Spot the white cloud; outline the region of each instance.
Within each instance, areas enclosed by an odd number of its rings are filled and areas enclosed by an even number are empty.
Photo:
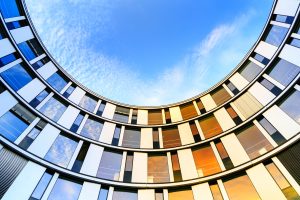
[[[91,42],[91,37],[93,33],[100,33],[97,40],[105,39],[109,34],[112,28],[109,25],[111,13],[113,12],[113,5],[116,1],[112,2],[107,0],[97,1],[70,0],[66,1],[54,0],[50,1],[46,0],[42,0],[37,3],[33,0],[26,0],[35,25],[39,34],[47,47],[57,61],[76,79],[88,87],[101,95],[126,103],[142,105],[157,105],[175,102],[181,100],[192,97],[218,81],[235,66],[255,40],[256,34],[252,39],[242,30],[255,17],[255,12],[251,11],[239,17],[231,23],[222,24],[214,28],[207,37],[192,49],[190,53],[186,55],[178,61],[176,65],[166,67],[158,77],[145,81],[141,75],[131,69],[133,68],[117,58],[111,57],[100,52],[87,45]],[[81,14],[89,12],[89,15]]]

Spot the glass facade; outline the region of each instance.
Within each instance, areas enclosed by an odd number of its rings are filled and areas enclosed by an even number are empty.
[[[154,154],[154,155],[149,154],[148,157],[148,182],[153,183],[157,183],[168,182],[170,181],[169,176],[169,172],[167,155],[162,155],[164,154],[158,155]]]
[[[300,124],[300,117],[299,104],[298,104],[300,100],[300,92],[297,90],[295,90],[279,105],[280,108],[298,123]]]
[[[59,92],[67,85],[67,81],[58,73],[57,72],[55,73],[48,78],[47,81],[53,88]]]
[[[100,136],[103,127],[103,123],[101,123],[93,119],[87,119],[82,129],[80,134],[84,136],[94,140],[98,140]]]
[[[114,180],[118,180],[119,178],[121,165],[123,154],[115,152],[104,150],[106,151],[103,151],[102,157],[100,162],[97,174],[97,177],[107,179]]]
[[[60,177],[59,177],[54,186],[48,198],[48,200],[77,200],[79,196],[82,186],[82,184],[77,182],[74,182],[64,178]]]
[[[274,25],[271,25],[270,30],[269,28],[269,33],[267,35],[265,39],[266,42],[273,45],[278,47],[282,42],[286,35],[288,31],[288,29],[287,28]]]
[[[97,102],[96,100],[88,96],[83,96],[83,97],[80,102],[79,105],[80,106],[85,109],[89,111],[89,112],[93,112],[96,106]]]
[[[58,120],[62,115],[66,109],[66,105],[65,105],[55,98],[53,97],[51,97],[40,109],[39,111],[47,117],[53,120],[54,121],[58,121]]]

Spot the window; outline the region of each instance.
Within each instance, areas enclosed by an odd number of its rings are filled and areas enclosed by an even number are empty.
[[[175,127],[163,128],[162,131],[163,140],[163,144],[164,148],[169,148],[179,146],[181,145],[181,140],[179,134],[179,132],[177,126]]]
[[[269,32],[265,39],[265,43],[266,42],[275,46],[280,46],[280,45],[284,39],[288,31],[288,28],[280,27],[282,26],[271,25]]]
[[[12,54],[7,55],[1,58],[0,59],[0,67],[2,67],[16,60],[18,56],[17,57],[16,53],[12,53]]]
[[[253,57],[254,59],[260,62],[265,65],[267,65],[269,63],[269,59],[268,59],[261,55],[257,53],[255,53]]]
[[[235,123],[235,124],[239,124],[243,122],[242,121],[241,119],[233,108],[229,105],[225,107],[226,109],[226,110]]]
[[[260,200],[260,198],[256,191],[256,190],[252,184],[252,183],[247,175],[243,175],[238,177],[223,181],[223,183],[227,193],[230,200]]]
[[[163,194],[163,190],[155,190],[155,200],[164,200]]]
[[[238,109],[241,115],[246,119],[248,118],[258,111],[263,107],[249,92],[246,92],[246,93],[242,95],[237,99],[233,102],[234,106]]]
[[[181,114],[183,118],[183,120],[189,119],[193,117],[198,116],[198,114],[193,103],[191,102],[192,103],[188,103],[180,106]]]
[[[52,97],[41,107],[40,112],[46,116],[54,121],[58,121],[58,120],[62,115],[66,109],[66,105],[65,105],[61,102],[56,99],[57,98]]]
[[[84,136],[94,140],[98,140],[100,136],[103,127],[103,123],[99,122],[89,118],[90,119],[87,119],[82,129],[80,134]]]
[[[290,45],[291,44],[293,46],[300,48],[300,40],[295,38],[291,39]]]
[[[210,138],[223,132],[218,122],[214,116],[212,114],[204,118],[199,120],[199,124],[204,135],[206,139]]]
[[[210,185],[210,189],[213,196],[214,200],[223,200],[223,198],[219,187],[216,181],[215,183],[211,183]]]
[[[226,169],[230,169],[234,167],[232,162],[224,146],[220,140],[218,142],[217,140],[215,144],[217,149],[217,150],[221,158]]]
[[[220,87],[218,88],[211,93],[211,95],[213,99],[218,106],[224,103],[231,98],[231,97],[224,87]]]
[[[262,70],[263,69],[259,66],[250,61],[248,61],[239,71],[239,72],[244,78],[250,82],[255,79]]]
[[[20,89],[28,83],[33,79],[31,75],[25,70],[23,65],[22,64],[18,64],[14,66],[1,73],[1,76],[4,80],[12,89],[16,91]]]
[[[80,112],[73,123],[70,129],[72,132],[77,132],[78,129],[84,117],[84,114],[81,112]]]
[[[293,24],[292,23],[294,19],[294,17],[290,16],[281,15],[275,14],[277,15],[274,15],[273,19],[276,21],[285,23],[289,24]]]
[[[166,154],[149,154],[148,157],[148,182],[151,183],[159,183],[168,182],[170,181],[169,176],[168,160]]]
[[[175,182],[180,181],[182,181],[181,169],[180,168],[179,159],[177,153],[178,152],[172,152],[171,155],[172,166],[173,170],[174,180]]]
[[[206,176],[220,172],[221,170],[217,160],[211,146],[209,145],[207,146],[201,147],[193,150],[192,152],[196,167],[199,177]]]
[[[270,143],[264,136],[260,131],[255,125],[251,125],[243,129],[237,133],[237,137],[241,144],[244,148],[251,160],[273,149],[273,147]]]
[[[165,109],[164,112],[165,110],[165,117],[166,123],[171,123],[171,117],[169,109]]]
[[[122,158],[123,157],[122,153],[120,153],[104,150],[106,151],[103,151],[101,160],[99,166],[97,174],[97,177],[112,180],[118,180],[121,166]]]
[[[89,148],[89,143],[85,142],[84,142],[78,155],[77,156],[77,157],[73,165],[71,170],[78,173],[80,172],[82,165],[86,156],[87,152]]]
[[[137,110],[133,110],[132,115],[131,123],[133,124],[137,124],[137,113],[138,111]]]
[[[160,147],[159,137],[159,133],[157,128],[153,128],[153,133],[152,131],[153,137],[153,148],[155,149],[159,149]]]
[[[113,119],[114,120],[121,122],[128,123],[130,109],[123,107],[117,106],[114,114]]]
[[[36,70],[43,66],[51,60],[47,57],[45,57],[40,60],[32,64],[32,67]]]
[[[148,110],[148,124],[151,125],[155,125],[162,124],[163,122],[162,118],[162,114],[161,110]]]
[[[78,142],[65,136],[61,135],[59,135],[56,139],[47,153],[44,158],[46,160],[62,167],[67,167],[69,162],[72,157],[74,152],[75,152]]]
[[[30,61],[42,54],[43,54],[43,52],[41,48],[36,39],[30,39],[32,40],[21,42],[23,43],[18,44],[18,46],[20,50],[26,59],[26,60]]]
[[[206,111],[206,110],[203,104],[199,98],[197,101],[196,99],[196,102],[201,114],[205,113]]]
[[[104,188],[101,184],[101,188],[99,193],[98,200],[107,200],[108,193],[109,189],[105,187]]]
[[[71,181],[67,179],[60,177],[59,177],[54,186],[48,198],[50,200],[77,200],[79,196],[82,187],[82,183]]]
[[[133,153],[131,152],[127,152],[125,167],[124,173],[124,177],[123,181],[126,182],[131,182],[132,176],[133,160],[134,156],[133,158]]]
[[[101,116],[102,116],[102,114],[106,105],[106,102],[102,100],[97,112],[96,111],[96,115]]]
[[[115,127],[112,143],[112,145],[118,146],[119,142],[120,135],[121,131],[121,126],[116,126],[116,129]]]
[[[279,106],[282,110],[297,122],[300,124],[300,113],[299,108],[300,96],[300,92],[296,90],[290,94]]]
[[[29,200],[33,200],[42,199],[42,197],[53,176],[53,173],[50,173],[46,171],[43,175],[38,184],[34,190],[30,198],[29,199]]]
[[[37,95],[29,104],[33,107],[35,107],[41,103],[49,94],[49,91],[45,89],[46,90],[44,90]]]
[[[1,0],[0,3],[0,9],[3,16],[3,18],[10,18],[20,16],[20,7],[18,3],[17,4],[16,0]]]
[[[228,81],[225,82],[226,85],[234,95],[238,94],[239,92],[239,90],[235,87],[233,83],[228,80]]]
[[[72,85],[71,84],[68,88],[63,94],[64,97],[67,98],[70,96],[75,89],[76,88]]]
[[[282,90],[276,86],[268,80],[264,78],[263,77],[260,81],[261,84],[270,91],[276,96],[278,96],[281,92]]]
[[[128,127],[126,127],[124,133],[123,139],[122,146],[127,147],[136,148],[140,148],[141,133],[140,130]]]
[[[268,73],[268,75],[276,80],[283,85],[286,86],[298,75],[300,71],[300,67],[297,66],[289,62],[282,59],[278,60],[272,69]]]
[[[29,146],[30,146],[40,133],[43,128],[45,127],[46,123],[44,121],[40,121],[26,136],[20,143],[19,146],[24,149],[27,150]]]
[[[191,189],[188,189],[184,190],[169,190],[169,195],[168,193],[169,200],[194,200],[193,193]]]
[[[197,142],[201,141],[201,140],[198,129],[195,123],[196,122],[190,122],[189,125],[190,123],[190,128],[192,132],[194,140],[196,141],[194,142]]]
[[[97,101],[91,97],[86,95],[84,96],[83,97],[80,102],[79,105],[80,106],[85,109],[91,112],[93,112],[97,104]]]
[[[125,191],[125,190],[123,191],[119,190],[115,190],[113,193],[113,195],[112,200],[138,200],[138,197],[137,192],[129,191]]]
[[[260,124],[268,133],[276,143],[280,145],[281,144],[285,142],[286,140],[278,131],[266,118],[262,117],[262,118],[258,120]]]
[[[59,92],[67,85],[67,81],[59,74],[57,72],[55,73],[48,78],[47,81],[53,88]]]

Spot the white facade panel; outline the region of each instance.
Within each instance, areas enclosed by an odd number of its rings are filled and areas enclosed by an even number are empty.
[[[263,86],[260,83],[256,82],[249,88],[248,92],[249,91],[264,107],[266,105],[273,100],[276,96]]]
[[[18,103],[18,101],[7,91],[5,91],[0,94],[0,117],[8,111]]]
[[[18,89],[18,93],[25,101],[29,102],[35,98],[38,94],[46,88],[46,87],[37,77],[30,82],[19,90]]]
[[[225,108],[222,108],[220,109],[215,112],[214,111],[214,115],[219,123],[223,131],[229,130],[231,128],[235,126],[235,123],[234,122],[228,113]]]
[[[79,196],[78,200],[97,200],[98,198],[99,193],[100,189],[100,185],[98,184],[88,182],[84,182]]]
[[[52,75],[58,70],[52,62],[51,61],[47,63],[44,66],[40,67],[37,71],[45,80],[49,78]]]
[[[83,163],[82,167],[80,171],[80,173],[86,174],[92,176],[96,176],[97,174],[98,169],[101,159],[103,151],[104,148],[97,145],[91,144],[89,148]]]
[[[69,97],[67,98],[76,104],[79,104],[81,100],[85,94],[86,92],[82,89],[80,87],[76,87]]]
[[[44,157],[57,137],[59,135],[60,131],[60,130],[49,124],[47,124],[41,132],[29,147],[28,150],[30,152],[40,157]]]
[[[137,113],[137,124],[141,124],[146,125],[148,124],[148,111],[146,110],[138,110]]]
[[[282,50],[279,56],[281,58],[289,62],[298,66],[300,66],[300,59],[299,57],[300,53],[300,49],[296,47],[286,44]]]
[[[138,200],[155,200],[155,190],[153,189],[139,189],[138,192]]]
[[[295,15],[300,1],[298,0],[279,0],[277,3],[276,8],[275,6],[274,14],[285,15],[289,16],[293,16]]]
[[[116,124],[108,122],[104,122],[104,123],[100,136],[99,141],[104,143],[111,144],[111,143],[113,139],[114,133],[116,126]]]
[[[271,200],[269,199],[276,200],[281,200],[286,199],[286,198],[277,184],[272,177],[263,164],[260,164],[247,170],[246,171],[251,181],[262,199],[263,200]]]
[[[180,165],[182,177],[183,180],[193,179],[198,177],[198,174],[196,169],[195,164],[192,153],[191,149],[184,149],[182,150],[178,150],[177,152]]]
[[[249,83],[248,80],[245,79],[240,73],[236,72],[233,76],[229,78],[230,82],[232,82],[233,85],[240,91],[246,87]]]
[[[299,132],[300,130],[300,125],[297,123],[291,118],[283,111],[276,105],[275,105],[272,107],[263,114],[264,117],[281,133],[285,139],[289,139]]]
[[[260,42],[257,47],[256,46],[255,52],[269,59],[271,59],[277,50],[278,49],[277,47],[267,43],[263,41],[260,41]]]
[[[202,183],[204,184],[200,184],[192,186],[193,196],[194,196],[194,200],[214,200],[214,198],[213,197],[208,183]]]
[[[147,163],[148,158],[147,153],[134,152],[133,166],[132,169],[132,182],[136,182],[147,183],[147,169],[148,161]]]
[[[72,125],[80,112],[81,111],[76,108],[70,105],[69,105],[63,114],[60,118],[57,123],[68,129],[71,128]]]
[[[241,144],[234,133],[233,133],[231,134],[230,134],[221,138],[221,140],[228,154],[231,159],[234,166],[237,166],[246,162],[250,160],[242,145]]]
[[[31,39],[35,37],[34,36],[29,26],[24,26],[26,27],[23,27],[11,30],[10,31],[13,37],[17,44],[19,44],[23,42]]]
[[[29,161],[9,188],[3,197],[2,200],[28,200],[30,197],[35,188],[46,169],[46,168],[34,163],[30,161]]]
[[[109,119],[113,119],[114,114],[116,107],[117,106],[112,104],[108,102],[107,102],[104,110],[102,116]]]
[[[208,94],[200,98],[206,110],[207,111],[211,110],[216,107],[217,107],[216,103],[215,103],[210,94]]]
[[[14,52],[15,52],[15,49],[14,48],[10,42],[7,38],[0,40],[0,47],[1,45],[0,52],[0,58],[1,58]]]
[[[152,128],[141,128],[141,141],[140,148],[153,148],[153,139]]]
[[[181,121],[183,120],[180,109],[177,105],[177,107],[173,107],[169,108],[171,119],[172,122],[176,122]]]
[[[186,123],[178,125],[178,129],[182,145],[184,145],[188,144],[193,143],[195,142],[193,136],[192,131],[191,131],[189,123]]]

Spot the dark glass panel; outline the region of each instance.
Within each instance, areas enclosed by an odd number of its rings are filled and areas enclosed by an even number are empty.
[[[124,182],[131,182],[132,176],[133,160],[134,156],[133,158],[133,154],[132,152],[128,152],[127,154],[125,166],[124,175]]]
[[[70,129],[72,132],[77,132],[78,129],[84,117],[84,114],[83,113],[79,113],[72,125]]]
[[[37,200],[41,199],[46,189],[52,178],[53,174],[51,174],[46,171],[43,175],[38,184],[34,190],[30,198],[28,199],[31,200]]]
[[[35,107],[41,103],[49,94],[50,93],[46,90],[44,90],[38,94],[29,104],[33,107]]]
[[[80,172],[82,165],[86,156],[87,152],[89,148],[89,143],[84,142],[75,161],[73,165],[71,170],[78,173]]]
[[[280,145],[281,144],[285,142],[286,140],[278,131],[266,118],[262,117],[259,121],[260,125],[265,129],[275,142]]]
[[[175,182],[180,181],[182,181],[181,169],[180,168],[179,160],[178,156],[176,152],[172,152],[171,155],[172,166],[173,170],[174,180]]]
[[[113,119],[120,122],[128,123],[129,116],[130,110],[129,108],[128,108],[117,106],[114,114]]]
[[[0,59],[0,67],[2,67],[16,60],[17,59],[17,55],[16,57],[15,53],[13,53],[8,55],[7,55],[1,58]]]
[[[16,0],[0,0],[0,10],[2,14],[3,18],[10,18],[20,16],[20,7]]]

